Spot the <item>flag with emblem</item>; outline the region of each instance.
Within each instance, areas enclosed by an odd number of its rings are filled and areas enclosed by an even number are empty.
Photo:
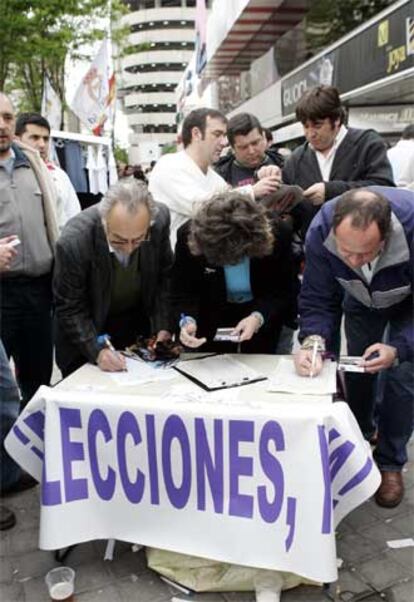
[[[97,55],[87,72],[82,79],[80,83],[70,106],[73,111],[79,118],[83,124],[90,128],[95,135],[102,135],[103,125],[110,115],[115,101],[115,77],[110,56],[110,44],[107,38],[102,43]]]

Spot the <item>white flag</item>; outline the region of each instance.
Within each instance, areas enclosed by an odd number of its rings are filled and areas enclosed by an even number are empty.
[[[60,130],[62,118],[62,105],[59,97],[52,86],[47,75],[45,73],[42,100],[41,115],[47,119],[52,129]]]
[[[91,129],[95,134],[100,135],[104,123],[110,114],[111,106],[115,97],[115,80],[111,63],[109,51],[109,43],[107,39],[104,39],[97,55],[86,74],[79,85],[71,104],[71,108],[81,121]]]

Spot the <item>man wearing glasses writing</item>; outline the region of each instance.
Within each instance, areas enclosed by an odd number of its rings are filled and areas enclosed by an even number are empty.
[[[56,309],[56,359],[64,377],[86,362],[97,363],[102,370],[117,371],[125,369],[125,357],[113,351],[134,343],[137,335],[149,336],[156,333],[158,341],[167,341],[170,337],[170,316],[167,296],[172,255],[169,239],[169,212],[165,206],[154,202],[145,185],[132,178],[121,180],[110,188],[100,203],[82,212],[67,224],[57,244],[54,286]],[[102,340],[103,333],[109,337]],[[110,337],[111,345],[106,344]]]

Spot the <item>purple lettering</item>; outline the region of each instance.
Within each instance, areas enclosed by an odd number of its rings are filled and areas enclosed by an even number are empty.
[[[278,518],[282,508],[284,492],[284,477],[282,468],[279,462],[274,455],[269,450],[269,444],[272,440],[276,451],[285,449],[284,435],[281,426],[275,421],[268,421],[263,427],[260,438],[259,447],[260,460],[263,471],[273,485],[274,491],[274,496],[272,500],[268,501],[266,490],[265,486],[258,486],[258,504],[260,514],[264,521],[270,523],[275,522]]]
[[[223,424],[221,420],[214,420],[214,463],[208,441],[204,420],[201,418],[195,418],[196,458],[197,490],[197,506],[198,510],[206,510],[206,475],[208,480],[210,491],[213,499],[214,511],[217,513],[223,513],[223,506],[224,502],[223,493],[223,482],[224,478],[223,469]]]
[[[155,426],[154,415],[146,415],[147,446],[150,486],[150,495],[151,503],[155,505],[159,505],[159,493],[158,470],[158,463],[156,449]]]
[[[90,414],[88,425],[88,442],[90,463],[92,478],[97,492],[100,498],[106,500],[111,500],[114,494],[116,478],[115,477],[115,472],[109,465],[107,471],[106,478],[102,478],[99,467],[97,448],[97,434],[101,433],[106,443],[112,439],[112,435],[107,417],[101,409],[96,409]]]
[[[172,415],[166,420],[163,431],[162,440],[162,461],[164,478],[167,494],[172,505],[176,508],[182,508],[187,504],[191,488],[191,467],[190,448],[188,436],[185,426],[181,418],[176,415]],[[173,439],[176,439],[181,449],[182,481],[181,485],[176,486],[173,479],[172,470],[172,457],[171,450]]]
[[[323,512],[321,532],[327,534],[331,533],[332,525],[332,509],[331,484],[329,470],[329,463],[328,446],[325,434],[325,427],[322,425],[318,425],[318,434],[323,476],[324,484],[324,495]]]
[[[254,437],[254,422],[250,421],[232,420],[229,423],[229,447],[230,493],[229,514],[232,516],[238,516],[248,518],[253,516],[253,496],[239,493],[239,477],[244,476],[252,476],[253,472],[253,461],[251,457],[244,457],[239,455],[239,443],[243,441],[252,442]]]
[[[21,430],[16,424],[13,428],[13,431],[16,436],[23,444],[23,445],[27,445],[28,444],[30,440]]]
[[[46,473],[46,465],[43,461],[42,473],[41,492],[42,505],[47,506],[60,505],[62,501],[60,481],[48,481]]]
[[[71,441],[69,432],[71,428],[82,428],[80,409],[59,408],[61,428],[62,456],[65,493],[65,498],[66,502],[84,499],[88,498],[88,488],[87,479],[83,478],[74,479],[72,475],[72,462],[82,460],[84,460],[84,453],[83,444],[79,442],[75,442]]]
[[[43,442],[44,438],[44,427],[45,417],[43,411],[39,410],[30,414],[24,419],[24,422]]]
[[[117,452],[118,456],[119,472],[124,491],[127,498],[131,503],[139,503],[143,497],[145,482],[145,475],[137,468],[135,481],[130,481],[128,473],[126,454],[126,438],[130,436],[134,444],[138,445],[142,440],[138,424],[135,415],[128,411],[124,411],[121,415],[118,422],[117,433]]]
[[[373,464],[372,459],[368,457],[363,467],[358,471],[356,475],[349,480],[339,491],[339,495],[343,495],[362,482],[368,475],[371,472]]]
[[[287,497],[287,509],[286,522],[289,528],[288,535],[285,541],[285,548],[287,552],[289,551],[293,542],[295,532],[296,516],[296,510],[297,502],[296,498],[292,497]]]
[[[355,445],[349,441],[345,441],[345,442],[332,451],[329,457],[330,471],[330,477],[332,483],[337,474],[353,451],[355,447]]]

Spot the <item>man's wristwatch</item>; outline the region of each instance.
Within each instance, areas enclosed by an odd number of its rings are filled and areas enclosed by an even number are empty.
[[[317,345],[317,351],[322,353],[325,352],[325,341],[322,336],[316,335],[311,335],[306,337],[303,341],[301,345],[301,349],[305,350],[308,349],[313,349],[315,342]]]

